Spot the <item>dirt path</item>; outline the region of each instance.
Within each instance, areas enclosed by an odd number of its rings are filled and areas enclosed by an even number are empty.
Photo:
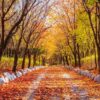
[[[0,86],[0,100],[100,100],[100,84],[98,84],[95,82],[94,82],[88,78],[84,77],[85,76],[78,75],[78,74],[63,67],[56,67],[52,66],[54,67],[49,67],[36,70],[34,70],[34,71],[22,76],[22,77],[16,79],[16,80],[9,82],[11,83],[5,84]]]
[[[31,94],[26,96],[28,96],[28,99],[25,100],[100,100],[100,84],[95,84],[97,83],[93,82],[89,79],[85,77],[78,75],[74,72],[64,69],[66,68],[60,67],[49,67],[44,70],[43,70],[42,74],[39,75],[36,81],[34,81],[33,84],[36,82],[37,82],[34,87],[34,84],[32,89],[31,87],[31,92],[28,92]]]

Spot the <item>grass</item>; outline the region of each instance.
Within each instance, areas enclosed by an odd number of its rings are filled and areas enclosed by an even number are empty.
[[[2,61],[0,63],[0,69],[12,69],[13,64],[14,60],[14,58],[12,57],[8,57],[4,56],[6,57],[2,57]],[[18,67],[20,67],[22,63],[22,58],[19,58],[18,61]],[[28,63],[28,59],[26,58],[25,64],[27,65]]]
[[[14,60],[14,58],[12,57],[8,57],[4,56],[6,57],[2,57],[2,61],[0,63],[0,69],[12,69],[13,64]],[[81,59],[83,65],[85,65],[87,67],[91,66],[91,63],[94,63],[95,55],[90,55],[92,56],[88,56],[86,57]],[[24,59],[20,58],[18,60],[18,67],[16,68],[21,68],[22,60]],[[28,59],[27,57],[25,62],[26,68],[28,64]],[[37,65],[39,65],[39,61],[37,61]],[[31,63],[33,64],[33,59]],[[32,66],[32,65],[31,64],[31,66]]]
[[[92,55],[85,57],[81,59],[82,68],[89,69],[96,67],[95,66],[95,55]],[[74,60],[72,60],[73,66],[74,64]]]
[[[95,57],[95,55],[90,55],[92,56],[88,56],[86,57],[81,59],[82,62],[87,63],[91,63],[91,61],[94,61]]]
[[[13,57],[8,57],[4,56],[3,55],[2,60],[0,63],[0,70],[1,70],[4,69],[2,70],[10,69],[11,70],[13,65],[14,59]],[[21,66],[23,58],[19,58],[18,61],[18,68],[17,66],[18,69],[22,67]],[[26,68],[28,64],[28,58],[26,58],[25,63]],[[31,60],[31,65],[32,63],[31,67],[33,64],[33,60]],[[36,65],[39,65],[39,61],[35,62],[38,64]]]

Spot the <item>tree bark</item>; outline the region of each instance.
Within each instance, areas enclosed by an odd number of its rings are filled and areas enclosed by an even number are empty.
[[[66,60],[66,64],[69,65],[68,56],[66,54],[65,58]]]
[[[98,47],[97,49],[98,53],[97,51],[98,55],[98,71],[100,75],[100,48]]]
[[[97,55],[96,51],[97,53],[95,44],[94,42],[94,47],[95,59],[94,58],[95,64],[95,68],[96,70],[98,66],[97,61]]]
[[[74,53],[74,57],[75,67],[77,66],[77,57],[76,53]]]
[[[28,47],[28,43],[27,42],[26,46],[23,57],[22,65],[22,69],[24,69],[25,65],[26,55]]]
[[[45,66],[45,59],[46,61],[45,57],[42,57],[42,65]]]
[[[28,64],[28,68],[30,68],[31,64],[31,55],[29,50],[28,53],[28,61],[29,59]]]
[[[78,66],[81,67],[81,61],[80,50],[78,43],[77,45],[77,49],[78,61]]]
[[[33,57],[33,66],[37,65],[36,64],[36,56],[37,58],[36,52]]]
[[[16,72],[17,65],[18,59],[18,54],[15,50],[14,62],[12,70],[14,72]]]
[[[14,60],[12,71],[16,72],[16,70],[18,59],[19,48],[22,40],[22,34],[19,40],[18,44],[15,51]]]
[[[0,49],[0,61],[1,61],[3,53],[3,51],[1,47]]]

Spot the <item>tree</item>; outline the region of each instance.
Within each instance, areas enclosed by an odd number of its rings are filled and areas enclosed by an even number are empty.
[[[100,74],[100,1],[96,1],[94,0],[90,1],[90,0],[87,2],[83,0],[82,3],[87,14],[90,22],[90,24],[93,34],[96,46],[97,46],[98,60],[98,65],[99,69],[98,67],[99,71]],[[95,15],[95,19],[96,23],[95,24],[92,18],[92,16],[94,16]],[[92,8],[91,6],[92,4]],[[95,10],[94,9],[95,7]],[[94,13],[95,11],[95,14]]]
[[[4,51],[9,43],[10,39],[12,38],[15,33],[16,35],[16,33],[19,28],[19,26],[25,16],[27,16],[27,15],[29,12],[31,8],[33,8],[36,1],[37,0],[29,1],[31,0],[26,0],[25,2],[19,1],[21,0],[13,0],[9,1],[9,0],[8,1],[2,0],[1,3],[1,12],[0,10],[1,14],[0,13],[1,17],[1,31],[0,46],[0,60],[2,56]],[[20,2],[23,4],[21,5],[20,6]],[[9,27],[7,25],[8,23]]]
[[[23,38],[26,44],[25,47],[24,54],[23,54],[22,69],[23,69],[25,65],[25,59],[27,52],[28,49],[30,45],[34,45],[34,42],[38,39],[36,38],[40,37],[41,33],[43,33],[43,31],[44,31],[48,28],[44,28],[44,25],[45,21],[48,11],[50,5],[48,5],[49,1],[48,0],[44,2],[42,2],[42,4],[35,8],[35,14],[33,15],[32,11],[31,14],[32,15],[30,21],[29,26],[28,24],[28,29],[26,33],[29,33],[25,35],[24,34]],[[31,60],[30,58],[29,62],[30,64],[30,60]],[[33,19],[34,17],[34,21]]]

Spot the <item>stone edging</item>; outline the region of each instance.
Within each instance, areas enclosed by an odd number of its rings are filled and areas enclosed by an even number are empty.
[[[66,66],[67,69],[72,70],[79,74],[87,77],[91,79],[96,82],[100,83],[100,75],[98,75],[100,74],[96,75],[92,73],[87,70],[82,70],[78,68],[75,68],[71,66]]]
[[[35,70],[40,69],[45,67],[43,66],[37,66],[33,68],[32,67],[30,68],[26,68],[20,71],[18,71],[15,73],[4,72],[2,76],[0,78],[0,85],[7,83],[8,83],[13,80],[15,80],[15,79],[24,75]]]

